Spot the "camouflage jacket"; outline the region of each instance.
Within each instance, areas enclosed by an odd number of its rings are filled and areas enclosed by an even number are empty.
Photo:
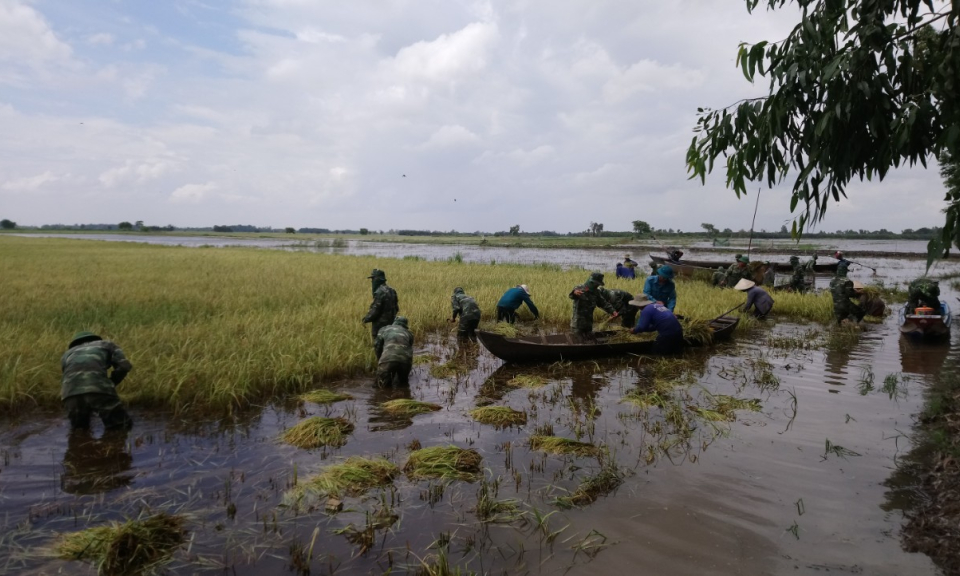
[[[623,290],[615,289],[605,290],[604,296],[621,315],[625,314],[629,308],[629,301],[633,299],[633,295]]]
[[[481,317],[481,311],[474,298],[473,298],[461,292],[454,294],[451,298],[451,303],[453,314],[455,320],[459,314],[463,320],[479,320]]]
[[[764,273],[763,278],[763,284],[772,288],[775,284],[776,276],[776,267],[774,264],[770,264]]]
[[[61,384],[61,398],[65,399],[72,396],[91,393],[117,396],[116,387],[133,367],[118,345],[110,341],[98,340],[75,346],[67,350],[61,358],[62,375]],[[108,375],[108,370],[112,368],[113,372]]]
[[[380,354],[379,363],[381,365],[391,362],[399,362],[412,364],[413,356],[413,336],[411,332],[402,326],[394,324],[381,328],[378,334],[375,345],[376,350]]]
[[[751,274],[748,267],[740,268],[738,262],[730,265],[725,274],[726,286],[732,288],[742,279],[750,279]]]
[[[911,281],[908,287],[908,311],[912,313],[919,305],[925,305],[935,309],[939,312],[941,308],[940,301],[940,291],[938,281],[932,280],[928,278],[920,278]]]
[[[363,319],[363,323],[371,323],[382,326],[392,324],[399,311],[398,300],[397,294],[395,290],[384,283],[374,292],[373,301],[368,312]]]
[[[832,284],[831,293],[834,306],[834,313],[838,321],[850,318],[859,321],[865,316],[864,308],[850,299],[858,297],[852,286],[852,281],[843,280]]]
[[[598,307],[611,314],[617,311],[613,306],[601,293],[595,284],[589,282],[575,288],[569,295],[573,302],[573,309],[571,321],[571,328],[575,331],[592,331],[594,310]],[[579,296],[575,293],[578,289],[583,292]]]

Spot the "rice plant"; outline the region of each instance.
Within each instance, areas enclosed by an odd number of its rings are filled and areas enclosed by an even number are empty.
[[[299,484],[284,496],[284,502],[289,505],[299,503],[305,499],[326,496],[339,497],[344,495],[354,497],[359,496],[371,489],[389,485],[399,473],[398,466],[384,459],[380,458],[351,457],[343,462],[326,467],[321,473]]]
[[[572,454],[578,456],[595,456],[600,454],[600,448],[593,444],[571,440],[566,438],[554,436],[543,436],[535,435],[530,438],[529,443],[531,449],[538,450],[553,454]]]
[[[523,388],[539,388],[544,386],[549,382],[546,378],[536,375],[527,375],[522,374],[515,376],[506,382],[506,385],[510,387]]]
[[[432,403],[425,402],[404,398],[400,398],[383,402],[380,407],[386,413],[396,416],[412,416],[424,413],[441,410],[442,406]]]
[[[475,480],[480,472],[480,465],[482,458],[476,450],[470,449],[463,449],[452,445],[440,447],[422,448],[411,453],[403,469],[409,478],[414,479],[440,478],[445,479]]]
[[[354,429],[354,425],[346,419],[339,417],[334,418],[322,417],[311,417],[286,430],[281,437],[282,441],[300,448],[310,449],[325,446],[340,447],[346,444],[347,437]]]
[[[301,395],[300,398],[302,401],[320,404],[331,404],[342,401],[353,399],[353,396],[343,393],[339,393],[325,389],[319,389]]]
[[[129,520],[123,523],[117,522],[62,535],[55,544],[56,553],[61,558],[69,560],[84,560],[92,562],[97,568],[99,574],[106,576],[137,574],[155,569],[169,560],[174,552],[184,541],[186,533],[184,516],[161,513],[146,517]]]
[[[522,411],[515,410],[509,407],[499,406],[485,406],[470,410],[468,413],[474,420],[484,424],[489,424],[501,428],[526,424],[527,420],[527,413]]]
[[[568,508],[575,506],[584,506],[592,503],[602,496],[611,492],[621,485],[625,476],[614,464],[608,464],[595,474],[588,477],[580,483],[576,490],[568,496],[558,497],[555,502],[559,507]]]

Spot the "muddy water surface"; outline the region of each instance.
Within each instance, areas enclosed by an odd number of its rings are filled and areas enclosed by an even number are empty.
[[[928,380],[957,350],[957,344],[916,346],[901,339],[891,316],[847,346],[827,347],[823,326],[772,323],[731,343],[688,352],[683,359],[666,361],[635,358],[534,367],[507,367],[478,347],[437,341],[418,353],[436,357],[415,367],[410,390],[375,390],[367,379],[334,384],[355,398],[329,407],[309,403],[266,406],[235,418],[214,420],[165,418],[145,412],[134,413],[137,424],[129,436],[72,436],[60,415],[36,415],[0,424],[0,572],[15,574],[95,574],[91,566],[54,559],[47,550],[58,534],[158,510],[184,513],[189,517],[190,540],[169,565],[172,573],[286,574],[369,573],[414,570],[442,550],[451,564],[486,573],[816,574],[937,575],[928,557],[903,552],[898,541],[903,506],[909,506],[909,477],[890,480],[910,446],[910,434]],[[484,459],[484,483],[502,499],[517,499],[523,516],[511,522],[483,524],[475,512],[481,482],[412,481],[400,476],[391,488],[344,500],[341,513],[326,513],[323,502],[296,510],[281,506],[284,492],[328,464],[352,455],[383,455],[402,467],[415,440],[425,447],[450,444],[479,450]],[[345,415],[357,426],[342,449],[301,450],[278,442],[279,433],[310,415]],[[599,458],[547,455],[526,446],[529,436],[548,427],[557,435],[606,446],[608,454]],[[588,477],[613,464],[624,484],[591,504],[566,510],[557,503]],[[465,411],[490,402],[528,411],[527,425],[499,430],[472,421]],[[695,411],[710,406],[716,394],[760,401],[760,411],[738,410],[734,422],[713,422]],[[442,411],[406,418],[388,417],[378,407],[384,400],[408,396],[441,404]],[[638,408],[620,401],[630,394],[659,389],[665,398],[662,407]],[[517,374],[541,374],[549,383],[537,389],[512,388],[508,383]],[[462,373],[448,377],[431,376],[431,368],[456,356]]]

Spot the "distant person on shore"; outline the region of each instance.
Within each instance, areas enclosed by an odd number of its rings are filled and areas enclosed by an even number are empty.
[[[412,369],[413,353],[413,334],[409,331],[407,317],[397,316],[391,325],[383,327],[379,332],[376,338],[375,345],[378,361],[377,383],[381,386],[396,384],[403,386],[409,386],[409,375]]]
[[[835,251],[834,258],[838,260],[837,270],[836,271],[835,276],[841,278],[846,278],[847,276],[849,267],[851,263],[850,261],[845,259],[843,253],[840,251]]]
[[[636,334],[644,332],[657,332],[654,351],[664,355],[675,354],[681,351],[684,345],[683,332],[682,327],[673,312],[660,302],[642,301],[635,300],[630,303],[640,309],[639,319],[630,333]]]
[[[606,299],[599,289],[603,284],[603,274],[594,272],[584,284],[578,286],[569,294],[569,298],[573,300],[573,305],[571,323],[571,328],[576,338],[582,343],[593,339],[593,318],[595,309],[599,307],[608,313],[614,318],[618,317],[618,313],[611,303]]]
[[[615,289],[607,289],[602,286],[599,290],[607,300],[615,309],[618,313],[621,319],[621,325],[626,328],[631,328],[635,325],[637,315],[639,308],[630,304],[630,301],[634,299],[633,295],[623,290]]]
[[[763,285],[771,288],[771,289],[775,286],[776,276],[776,266],[770,261],[765,261],[764,264],[766,268],[764,272],[763,279]]]
[[[393,288],[387,285],[384,271],[377,269],[373,269],[372,274],[367,278],[371,280],[373,299],[368,312],[363,319],[362,323],[371,323],[371,331],[374,344],[377,340],[377,335],[381,328],[393,324],[399,310],[397,293]]]
[[[629,254],[625,254],[624,257],[623,265],[627,268],[631,269],[631,271],[634,271],[634,277],[635,275],[635,270],[638,266],[637,262],[631,259]]]
[[[616,266],[616,278],[635,279],[635,268],[630,268],[623,265],[622,263],[618,262]]]
[[[460,318],[458,329],[458,338],[462,340],[467,339],[476,340],[476,330],[479,324],[481,317],[481,311],[475,299],[465,294],[462,287],[456,287],[451,298],[452,314],[452,318],[448,321],[456,323],[458,315]]]
[[[647,299],[653,302],[658,302],[664,305],[672,312],[676,305],[677,296],[674,281],[674,271],[669,265],[661,265],[657,270],[655,274],[646,279],[644,286],[643,293]]]
[[[133,423],[117,393],[116,389],[133,367],[119,346],[91,332],[78,332],[74,336],[61,359],[62,376],[61,383],[61,398],[68,415],[72,429],[89,429],[91,414],[97,414],[102,420],[106,430],[129,430]]]
[[[754,317],[761,320],[765,319],[772,309],[774,304],[773,298],[763,289],[757,286],[753,281],[746,279],[741,279],[734,288],[735,289],[746,293],[747,299],[743,307],[744,312],[750,312],[752,307]]]
[[[517,318],[517,311],[521,305],[525,303],[530,311],[533,315],[535,320],[539,318],[539,312],[532,300],[530,296],[530,291],[527,285],[521,284],[506,291],[497,303],[497,322],[505,321],[511,324],[515,323]]]

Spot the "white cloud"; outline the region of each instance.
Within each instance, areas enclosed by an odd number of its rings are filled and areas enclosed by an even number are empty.
[[[170,201],[174,203],[188,203],[195,204],[200,202],[206,197],[207,193],[217,189],[216,183],[209,182],[205,184],[190,184],[184,185],[174,190],[170,195]]]
[[[108,46],[113,44],[114,40],[113,34],[106,33],[99,33],[88,36],[86,40],[88,44],[93,45],[101,45]]]
[[[48,171],[41,174],[33,176],[20,178],[8,181],[0,185],[0,189],[14,191],[29,192],[34,191],[46,184],[60,180],[61,178]]]
[[[612,103],[621,102],[640,92],[664,92],[674,90],[688,90],[702,86],[705,79],[704,74],[697,70],[691,70],[679,65],[665,66],[655,61],[646,59],[638,62],[607,82],[603,89],[605,101]]]
[[[477,135],[460,125],[445,125],[438,129],[429,137],[427,141],[416,147],[419,150],[423,150],[440,149],[477,143],[481,140]]]
[[[62,61],[70,58],[72,54],[70,46],[60,40],[49,26],[41,14],[31,7],[19,2],[4,1],[0,3],[0,61],[6,60],[16,62],[38,63],[48,61]]]
[[[140,162],[129,160],[122,166],[111,168],[101,173],[98,178],[99,182],[104,186],[109,188],[128,183],[141,184],[158,178],[171,169],[171,163],[165,160],[154,159]]]
[[[491,51],[498,39],[498,29],[495,23],[474,22],[451,34],[444,34],[432,41],[420,41],[401,49],[391,63],[394,70],[403,77],[434,82],[454,81],[466,75],[477,73],[488,66]]]

